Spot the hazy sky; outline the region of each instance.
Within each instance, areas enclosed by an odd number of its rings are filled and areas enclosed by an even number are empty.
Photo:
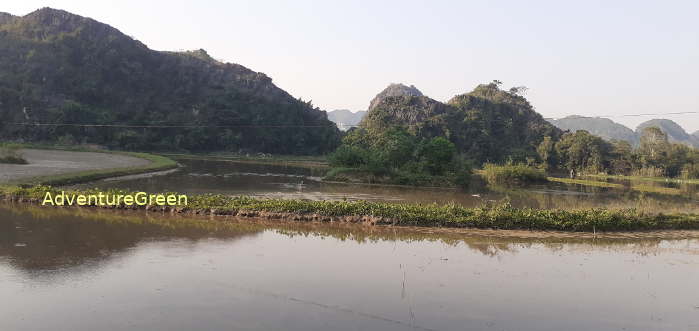
[[[524,85],[530,88],[527,97],[544,117],[561,117],[572,114],[591,115],[611,115],[699,111],[699,19],[699,1],[348,1],[206,1],[164,1],[138,0],[104,1],[84,0],[66,1],[4,0],[0,10],[21,16],[44,6],[63,9],[107,23],[157,50],[205,49],[215,58],[237,63],[267,74],[281,88],[326,110],[340,109],[365,110],[371,98],[391,82],[413,84],[430,97],[443,101],[473,89],[477,84],[499,79],[506,87]],[[699,129],[699,114],[663,117],[675,120],[691,132]],[[654,116],[635,118],[612,118],[632,127]]]

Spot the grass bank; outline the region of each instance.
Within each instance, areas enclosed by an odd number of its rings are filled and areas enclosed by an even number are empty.
[[[425,173],[419,173],[400,171],[392,171],[380,174],[375,173],[367,170],[355,168],[336,167],[329,170],[322,179],[326,182],[336,182],[360,184],[415,187],[432,188],[436,187],[451,188],[462,187],[467,186],[470,179],[470,174],[464,174],[460,176],[453,174],[441,176],[430,175]]]
[[[144,153],[107,151],[100,151],[106,153],[130,156],[144,159],[150,161],[148,165],[120,168],[91,170],[55,175],[33,177],[16,181],[12,184],[37,185],[48,185],[57,186],[81,183],[108,178],[146,173],[172,169],[177,167],[177,162],[169,158],[162,156]]]
[[[325,156],[308,156],[286,155],[258,154],[248,155],[244,155],[228,153],[209,153],[197,154],[175,153],[160,153],[158,154],[175,159],[196,160],[227,161],[244,162],[258,164],[285,164],[302,167],[313,168],[325,168],[329,167],[328,163]]]
[[[598,187],[613,188],[624,188],[625,186],[621,184],[604,182],[591,180],[575,179],[564,178],[554,177],[547,177],[548,181],[564,183]]]
[[[612,175],[585,175],[585,177],[589,177],[607,179],[611,179],[633,181],[640,181],[661,182],[665,183],[668,182],[688,184],[694,184],[699,185],[699,179],[683,179],[679,178],[659,177],[650,177],[634,176]]]
[[[323,201],[264,199],[205,194],[188,196],[189,205],[184,207],[148,206],[111,206],[117,209],[137,209],[184,214],[229,215],[301,221],[330,221],[409,226],[538,230],[575,231],[627,231],[681,229],[699,229],[699,215],[691,214],[650,214],[632,210],[587,209],[581,210],[541,210],[525,208],[515,208],[507,204],[491,207],[467,208],[454,204],[443,205],[431,204],[408,204],[355,201]],[[57,189],[44,186],[29,188],[2,186],[0,190],[0,196],[6,200],[40,203],[47,192],[60,193]],[[83,190],[81,191],[69,191],[68,194],[94,194],[95,191]],[[126,194],[130,192],[113,190],[105,194]]]

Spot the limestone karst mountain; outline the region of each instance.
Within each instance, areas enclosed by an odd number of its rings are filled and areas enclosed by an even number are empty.
[[[360,124],[360,128],[374,131],[387,129],[393,126],[402,126],[415,135],[425,137],[444,136],[455,144],[459,152],[474,160],[500,162],[510,158],[521,160],[536,156],[536,148],[547,135],[557,140],[563,132],[547,121],[537,113],[525,98],[513,92],[501,90],[497,83],[481,84],[470,92],[456,96],[446,103],[439,102],[423,95],[404,95],[384,97],[370,109]]]
[[[631,129],[623,125],[606,118],[592,117],[587,117],[576,115],[566,117],[556,120],[551,120],[550,122],[562,130],[567,130],[573,132],[580,130],[584,130],[603,138],[609,141],[617,140],[626,141],[633,145],[637,145],[639,141],[638,135]]]
[[[280,89],[263,73],[253,71],[239,64],[218,62],[202,50],[186,52],[167,52],[155,51],[108,25],[61,10],[44,8],[21,17],[0,13],[0,137],[23,141],[54,141],[95,143],[123,149],[137,149],[258,151],[274,153],[323,153],[333,150],[339,141],[339,132],[324,112]],[[117,127],[80,127],[87,124],[108,125]],[[36,126],[37,123],[72,125]]]
[[[401,83],[392,83],[386,88],[374,97],[370,102],[368,110],[372,110],[387,97],[408,96],[423,96],[422,92],[412,85],[408,86]]]
[[[642,123],[636,128],[636,133],[640,135],[643,129],[650,127],[656,127],[665,133],[666,133],[670,142],[680,143],[697,148],[699,148],[699,138],[694,135],[689,134],[678,124],[672,120],[662,119],[654,119]]]

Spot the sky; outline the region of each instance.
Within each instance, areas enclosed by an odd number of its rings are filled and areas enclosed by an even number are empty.
[[[156,50],[176,50],[205,49],[213,58],[240,64],[271,77],[277,86],[325,110],[343,109],[366,110],[371,99],[390,83],[412,84],[434,99],[444,101],[495,79],[502,81],[504,87],[525,86],[529,88],[526,96],[538,112],[551,119],[570,115],[607,116],[632,128],[650,118],[666,118],[674,120],[691,132],[699,130],[699,114],[627,117],[619,115],[699,111],[699,19],[699,1],[467,1],[357,0],[221,1],[133,0],[110,1],[78,0],[68,1],[4,0],[0,10],[21,16],[42,7],[62,9],[109,24]]]

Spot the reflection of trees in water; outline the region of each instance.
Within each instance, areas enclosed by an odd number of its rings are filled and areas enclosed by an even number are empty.
[[[455,229],[409,228],[378,226],[364,226],[352,224],[292,223],[264,222],[268,227],[276,229],[277,233],[292,237],[297,236],[306,237],[313,236],[334,238],[343,241],[351,241],[361,244],[373,243],[386,241],[419,242],[435,242],[456,247],[463,245],[469,249],[480,252],[484,255],[494,257],[504,254],[515,254],[522,249],[543,249],[553,252],[605,252],[628,252],[643,255],[666,250],[659,245],[666,240],[686,239],[699,243],[699,231],[674,231],[604,234],[541,232]],[[676,248],[666,248],[671,251]]]
[[[194,243],[205,238],[219,238],[234,239],[259,233],[263,230],[258,226],[248,226],[222,222],[205,222],[173,216],[169,217],[155,216],[142,213],[122,213],[114,211],[96,210],[76,208],[45,208],[28,205],[17,205],[10,208],[5,205],[0,208],[0,257],[7,257],[12,265],[19,269],[30,272],[62,269],[103,262],[117,253],[126,251],[144,241],[159,240],[184,239]]]
[[[19,205],[0,205],[0,258],[5,257],[17,268],[28,272],[53,270],[77,267],[104,262],[142,242],[178,239],[193,243],[207,238],[238,239],[268,230],[290,237],[326,237],[363,244],[382,242],[432,242],[458,247],[462,245],[466,248],[491,257],[507,254],[516,254],[522,249],[544,249],[554,252],[562,251],[609,252],[630,252],[641,255],[652,254],[669,248],[661,248],[662,238],[699,238],[699,232],[673,232],[637,233],[594,236],[580,233],[545,233],[539,232],[425,228],[408,228],[337,223],[289,222],[218,217],[211,219],[164,214],[79,208],[49,208],[23,204]]]

